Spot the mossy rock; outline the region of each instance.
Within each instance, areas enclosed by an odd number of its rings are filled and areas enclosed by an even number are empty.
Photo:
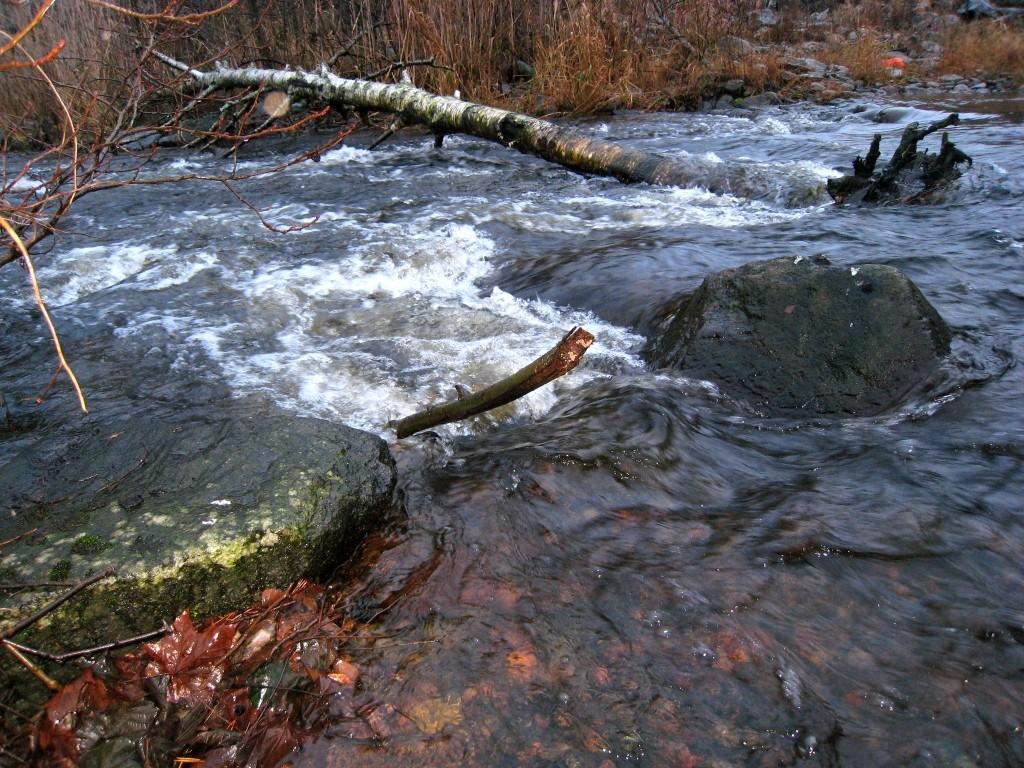
[[[303,576],[326,578],[366,536],[390,521],[396,470],[385,443],[374,435],[325,421],[291,415],[267,403],[228,400],[206,411],[112,420],[93,416],[58,434],[41,435],[4,466],[0,475],[0,497],[6,499],[0,541],[38,527],[38,533],[0,549],[0,569],[24,582],[79,580],[112,568],[118,574],[84,591],[19,639],[40,644],[54,652],[84,647],[157,628],[186,608],[198,618],[244,607],[269,585],[283,587]],[[13,619],[53,595],[36,592],[1,597],[6,618]]]
[[[798,257],[756,262],[708,276],[695,293],[678,297],[664,309],[644,353],[654,366],[677,369],[688,375],[712,381],[727,394],[750,405],[763,415],[876,415],[897,406],[930,377],[949,350],[950,330],[912,281],[894,267],[866,264],[842,268]]]

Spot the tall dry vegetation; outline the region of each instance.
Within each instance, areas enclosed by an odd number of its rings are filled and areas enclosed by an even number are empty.
[[[980,22],[968,26],[952,28],[945,38],[942,57],[939,62],[939,71],[946,73],[990,76],[995,75],[1007,75],[1017,83],[1024,83],[1024,33],[1001,22]]]
[[[501,100],[532,111],[589,111],[615,105],[650,107],[682,101],[714,58],[715,42],[725,34],[749,34],[757,0],[474,0],[242,0],[228,12],[194,25],[149,25],[80,0],[56,3],[27,51],[33,55],[63,36],[68,41],[64,54],[47,69],[84,124],[106,120],[126,87],[136,87],[125,77],[140,41],[151,43],[198,65],[219,59],[238,64],[313,66],[333,59],[336,72],[363,76],[396,61],[432,58],[444,68],[421,65],[412,70],[417,84],[445,93],[458,89],[467,97],[492,102]],[[54,123],[55,105],[33,72],[9,79],[0,93],[0,130],[8,137],[24,132],[45,135]],[[34,3],[0,0],[0,26],[12,30],[33,11]],[[163,0],[122,0],[121,6],[150,13],[165,8]],[[528,62],[536,72],[531,84],[515,86],[517,61]],[[177,14],[215,7],[214,0],[172,3]]]
[[[126,76],[140,40],[201,66],[219,59],[238,65],[247,63],[312,67],[329,60],[337,73],[360,76],[380,71],[391,62],[430,59],[445,67],[418,66],[410,70],[417,84],[444,94],[458,89],[465,97],[534,112],[590,112],[616,106],[640,108],[694,106],[729,77],[745,77],[753,90],[782,87],[779,47],[816,37],[831,41],[819,57],[849,66],[856,78],[872,81],[886,78],[881,55],[894,42],[894,30],[910,30],[917,11],[930,0],[853,0],[831,3],[827,24],[812,24],[801,3],[788,2],[777,26],[761,27],[756,19],[764,0],[370,0],[236,0],[228,12],[193,25],[148,24],[82,0],[60,0],[26,48],[37,56],[63,35],[68,40],[63,54],[46,68],[85,129],[108,120],[129,89],[154,86],[154,82],[134,83]],[[996,25],[965,25],[950,32],[941,66],[948,72],[1000,71],[1022,77],[1022,33]],[[57,124],[54,98],[31,70],[6,78],[0,93],[0,133],[9,138],[24,133],[45,137]],[[43,0],[0,0],[0,29],[15,30]],[[716,46],[725,34],[777,45],[772,50],[725,55]],[[170,0],[175,13],[210,10],[226,0]],[[168,7],[167,0],[119,0],[126,8],[155,13]],[[517,81],[517,60],[530,64],[531,81]]]
[[[84,124],[105,121],[123,83],[114,79],[132,53],[125,35],[125,21],[108,11],[79,2],[59,3],[54,4],[32,36],[22,43],[22,58],[41,56],[63,38],[65,45],[59,56],[45,66],[45,72],[59,87],[60,94],[72,112]],[[27,133],[37,135],[53,144],[60,132],[61,112],[56,96],[36,69],[24,68],[5,74],[0,91],[0,135],[16,139]],[[0,29],[10,33],[25,26],[38,8],[39,3],[0,4]]]

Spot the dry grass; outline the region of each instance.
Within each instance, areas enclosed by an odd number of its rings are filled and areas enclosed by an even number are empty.
[[[849,68],[852,77],[867,83],[879,83],[888,81],[892,78],[884,62],[891,45],[873,30],[863,30],[855,41],[845,42],[820,54],[821,60],[827,63],[843,65]]]
[[[972,24],[953,28],[943,42],[943,53],[937,68],[942,73],[992,76],[1007,76],[1016,83],[1024,83],[1024,31],[996,22],[977,22]]]
[[[24,58],[39,56],[63,38],[67,43],[60,55],[45,67],[46,72],[60,87],[60,92],[84,134],[108,119],[125,83],[113,76],[130,57],[131,45],[126,39],[124,22],[109,12],[80,3],[56,3],[44,18],[43,23],[22,43],[21,54]],[[3,86],[0,90],[0,131],[7,137],[16,140],[25,138],[25,134],[34,134],[53,142],[60,131],[59,106],[54,95],[34,70],[26,69],[3,75]],[[17,28],[24,24],[38,5],[26,3],[20,6],[5,5],[0,19],[4,28]],[[88,34],[73,34],[80,30],[88,30]]]
[[[909,24],[916,0],[868,0],[835,4],[825,24],[809,24],[810,15],[790,3],[779,27],[758,29],[759,0],[475,0],[248,0],[197,27],[145,24],[78,1],[56,3],[40,30],[25,45],[36,56],[66,35],[67,49],[47,68],[81,124],[99,126],[110,121],[127,88],[138,87],[127,67],[135,59],[134,44],[143,30],[156,36],[158,46],[200,66],[218,58],[232,62],[311,67],[338,55],[334,71],[355,75],[371,73],[392,61],[431,57],[448,68],[419,67],[412,71],[417,85],[446,94],[458,88],[466,98],[537,112],[588,113],[615,107],[646,108],[695,106],[728,78],[743,77],[752,91],[782,88],[782,67],[778,53],[759,51],[736,58],[720,55],[716,45],[725,34],[776,43],[797,42],[817,36],[829,42],[825,51],[811,55],[849,67],[853,76],[871,83],[890,79],[882,59],[894,40],[894,29]],[[954,28],[944,46],[943,71],[1002,73],[1024,81],[1024,45],[1021,33],[996,24],[973,24]],[[20,131],[45,137],[57,130],[54,99],[35,74],[27,71],[4,75],[0,96],[0,131],[10,138]],[[30,4],[16,5],[0,0],[0,25],[11,29],[31,11]],[[532,82],[516,81],[512,70],[519,59],[536,69]],[[162,0],[121,0],[144,11],[162,8]],[[845,39],[850,29],[860,31],[855,43]],[[217,5],[215,0],[203,0],[195,8]]]
[[[652,62],[640,51],[640,41],[633,35],[630,22],[610,3],[584,3],[571,15],[555,20],[548,29],[536,31],[532,46],[536,75],[530,89],[546,111],[571,112],[592,112],[617,106],[640,106],[653,84]]]
[[[831,13],[831,22],[835,28],[845,30],[857,30],[864,29],[893,31],[911,28],[913,23],[915,10],[918,0],[862,0],[858,2],[838,3]]]
[[[416,84],[438,92],[461,91],[466,98],[493,103],[502,102],[532,111],[591,112],[614,107],[654,108],[666,104],[698,100],[702,89],[712,90],[720,66],[736,77],[734,62],[718,58],[714,47],[721,36],[752,34],[751,19],[758,0],[537,0],[529,3],[506,0],[246,0],[227,13],[208,20],[199,28],[150,25],[162,48],[199,65],[217,59],[311,67],[343,51],[335,70],[356,76],[377,70],[391,61],[433,57],[448,68],[419,67],[412,72]],[[129,75],[123,66],[132,60],[132,46],[141,24],[113,16],[84,2],[58,3],[44,33],[32,42],[37,50],[53,42],[58,30],[69,34],[67,53],[48,71],[75,98],[79,116],[98,122],[108,118]],[[24,121],[28,115],[49,115],[53,110],[37,80],[30,75],[19,81],[9,78],[0,94],[0,113],[38,133],[46,134],[46,119]],[[509,88],[516,60],[529,62],[537,72],[531,83]],[[751,62],[744,72],[762,80],[763,62]],[[147,0],[124,3],[148,11]],[[101,99],[89,102],[89,93],[98,93]]]

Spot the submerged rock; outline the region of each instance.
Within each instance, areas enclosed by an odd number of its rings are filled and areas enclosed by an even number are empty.
[[[747,402],[764,414],[874,415],[900,404],[910,391],[927,379],[950,348],[950,329],[909,278],[895,268],[882,265],[838,267],[798,258],[781,258],[746,265],[710,275],[694,294],[675,300],[667,308],[644,353],[653,365],[673,368],[714,382],[727,394]]]
[[[320,420],[293,416],[266,402],[225,400],[212,407],[113,419],[91,416],[57,434],[42,435],[10,460],[0,476],[0,498],[4,499],[0,541],[36,528],[38,532],[3,548],[0,557],[3,582],[76,581],[111,568],[118,574],[84,592],[34,631],[49,650],[80,647],[155,628],[188,607],[197,618],[243,607],[268,586],[284,587],[301,576],[328,576],[369,532],[383,526],[391,506],[396,470],[385,443],[374,435]],[[27,609],[24,595],[5,598],[5,609]]]

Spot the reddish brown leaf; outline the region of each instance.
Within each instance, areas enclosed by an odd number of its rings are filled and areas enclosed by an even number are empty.
[[[248,688],[243,687],[229,690],[221,695],[220,700],[219,712],[225,727],[231,730],[242,732],[248,729],[256,718],[256,710],[252,705],[250,699],[250,693]]]
[[[261,594],[261,603],[262,607],[267,608],[271,607],[277,604],[280,600],[286,596],[286,592],[283,590],[275,588],[267,588]]]
[[[78,747],[75,730],[79,713],[85,710],[99,712],[110,706],[112,699],[104,683],[96,677],[90,669],[86,669],[80,677],[60,689],[44,706],[44,715],[36,730],[36,743],[52,762],[69,761],[77,765]]]
[[[169,675],[167,694],[169,701],[189,706],[212,703],[217,686],[225,673],[225,658],[233,645],[237,630],[233,624],[215,623],[200,632],[196,631],[187,610],[175,620],[172,632],[157,643],[143,645],[143,652],[153,660],[145,667],[148,675]]]
[[[121,656],[113,658],[112,663],[118,674],[119,679],[112,685],[113,689],[118,696],[129,701],[136,702],[141,701],[146,695],[142,684],[145,678],[145,668],[147,661],[143,656],[133,653],[127,653]]]
[[[240,643],[239,647],[233,655],[233,661],[255,668],[269,659],[277,643],[277,633],[278,623],[275,618],[271,617],[263,620],[249,628],[245,633],[244,638]]]
[[[355,685],[359,678],[359,670],[357,666],[348,661],[340,658],[333,666],[331,671],[327,676],[344,687],[354,688]]]
[[[286,716],[282,714],[275,721],[264,728],[256,729],[251,752],[247,764],[257,766],[275,766],[298,746],[301,740],[301,735],[293,727]]]

